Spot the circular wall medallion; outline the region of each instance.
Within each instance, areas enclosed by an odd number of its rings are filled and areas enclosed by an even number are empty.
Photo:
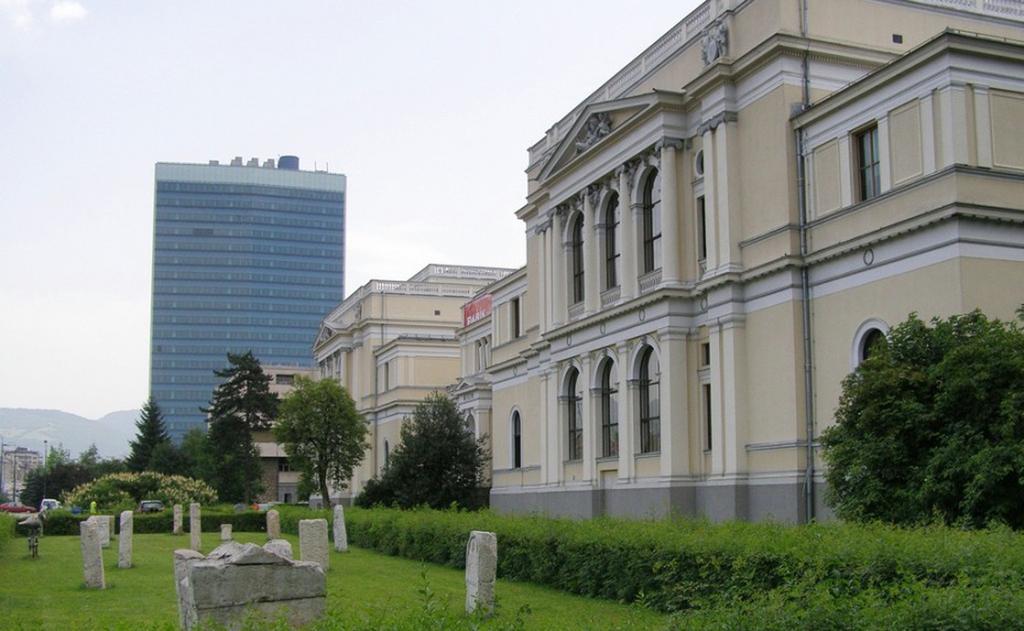
[[[706,295],[705,295],[700,298],[699,303],[699,309],[702,311],[706,311],[708,306],[708,300]]]
[[[643,308],[641,308],[638,313],[638,317],[640,321],[645,321],[646,317],[646,310]]]
[[[869,248],[863,252],[863,261],[866,266],[870,266],[873,264],[875,256],[874,255],[873,249]]]
[[[567,336],[566,337],[566,346],[571,346],[572,342],[572,337],[573,336],[569,335]]]
[[[694,170],[697,176],[699,177],[704,175],[704,154],[703,150],[699,150],[695,156],[694,165]]]
[[[602,335],[606,333],[606,324],[602,322],[599,328],[600,332]]]

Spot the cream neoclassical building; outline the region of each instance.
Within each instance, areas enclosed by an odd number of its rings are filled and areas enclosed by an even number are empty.
[[[364,483],[385,467],[391,448],[398,444],[402,419],[411,415],[415,405],[432,392],[443,391],[458,378],[461,365],[456,331],[464,325],[462,307],[480,288],[509,274],[512,270],[499,268],[430,264],[406,281],[372,280],[353,292],[324,319],[313,351],[319,377],[335,379],[348,390],[368,425],[370,448],[347,489],[338,490],[331,500],[348,502],[360,491]]]
[[[817,436],[832,423],[842,380],[888,327],[915,311],[925,318],[981,309],[993,316],[1010,319],[1024,298],[1024,44],[1024,3],[1008,0],[708,0],[596,90],[529,149],[527,202],[517,213],[527,230],[527,266],[478,291],[467,311],[477,319],[460,329],[462,374],[453,391],[465,413],[492,433],[492,505],[496,510],[576,515],[669,513],[728,518],[797,520],[826,516]]]

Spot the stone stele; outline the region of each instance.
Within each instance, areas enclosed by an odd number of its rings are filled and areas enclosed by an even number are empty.
[[[251,611],[273,620],[283,615],[291,627],[304,626],[322,617],[325,611],[326,591],[325,573],[316,563],[290,560],[255,545],[230,542],[218,547],[205,557],[193,550],[177,550],[174,554],[174,569],[181,626],[186,630],[218,625],[231,629],[239,629]]]
[[[232,524],[220,524],[220,538],[221,542],[226,542],[232,540]]]
[[[328,525],[326,519],[308,519],[299,521],[299,536],[300,556],[301,560],[318,563],[325,571],[329,569],[329,554]]]
[[[275,539],[267,542],[263,547],[266,550],[290,560],[294,559],[292,547],[289,541],[284,539]]]
[[[191,503],[189,509],[190,546],[192,550],[200,551],[201,546],[201,513],[200,504],[196,503]]]
[[[173,507],[173,527],[172,534],[177,535],[183,534],[183,510],[181,504],[175,504]]]
[[[266,516],[266,531],[268,540],[279,539],[281,538],[280,527],[280,519],[278,511],[272,509],[267,511]]]
[[[118,568],[128,568],[132,567],[133,531],[133,511],[124,511],[120,514],[119,533],[118,537],[119,547],[119,551]]]
[[[466,569],[465,573],[466,589],[466,611],[471,614],[478,608],[489,614],[493,612],[497,561],[497,545],[495,533],[482,531],[472,531],[466,549]]]
[[[334,507],[333,522],[334,547],[337,552],[348,552],[348,547],[347,534],[344,517],[344,511],[343,506],[339,504]]]
[[[111,515],[95,515],[88,518],[86,521],[90,521],[96,524],[101,547],[106,548],[110,546],[110,536],[112,528],[113,516]]]
[[[83,561],[85,584],[87,588],[100,589],[105,589],[105,578],[98,521],[90,519],[80,522],[80,542]]]

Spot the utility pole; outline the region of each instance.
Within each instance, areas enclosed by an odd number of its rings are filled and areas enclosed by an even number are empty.
[[[0,494],[3,494],[5,489],[4,482],[4,443],[3,438],[4,437],[0,436]]]
[[[48,470],[46,466],[48,459],[48,441],[44,439],[44,454],[43,473],[42,471],[43,479],[43,491],[42,495],[44,500],[47,496],[46,491],[46,484],[48,476]]]

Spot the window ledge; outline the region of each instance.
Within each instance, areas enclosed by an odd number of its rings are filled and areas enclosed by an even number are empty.
[[[619,456],[617,455],[603,456],[597,459],[597,463],[605,463],[618,462]]]
[[[659,457],[661,456],[660,450],[653,452],[639,453],[635,454],[635,459],[643,459]]]
[[[661,267],[644,274],[639,277],[639,288],[641,294],[647,293],[655,289],[661,283],[662,273]]]

